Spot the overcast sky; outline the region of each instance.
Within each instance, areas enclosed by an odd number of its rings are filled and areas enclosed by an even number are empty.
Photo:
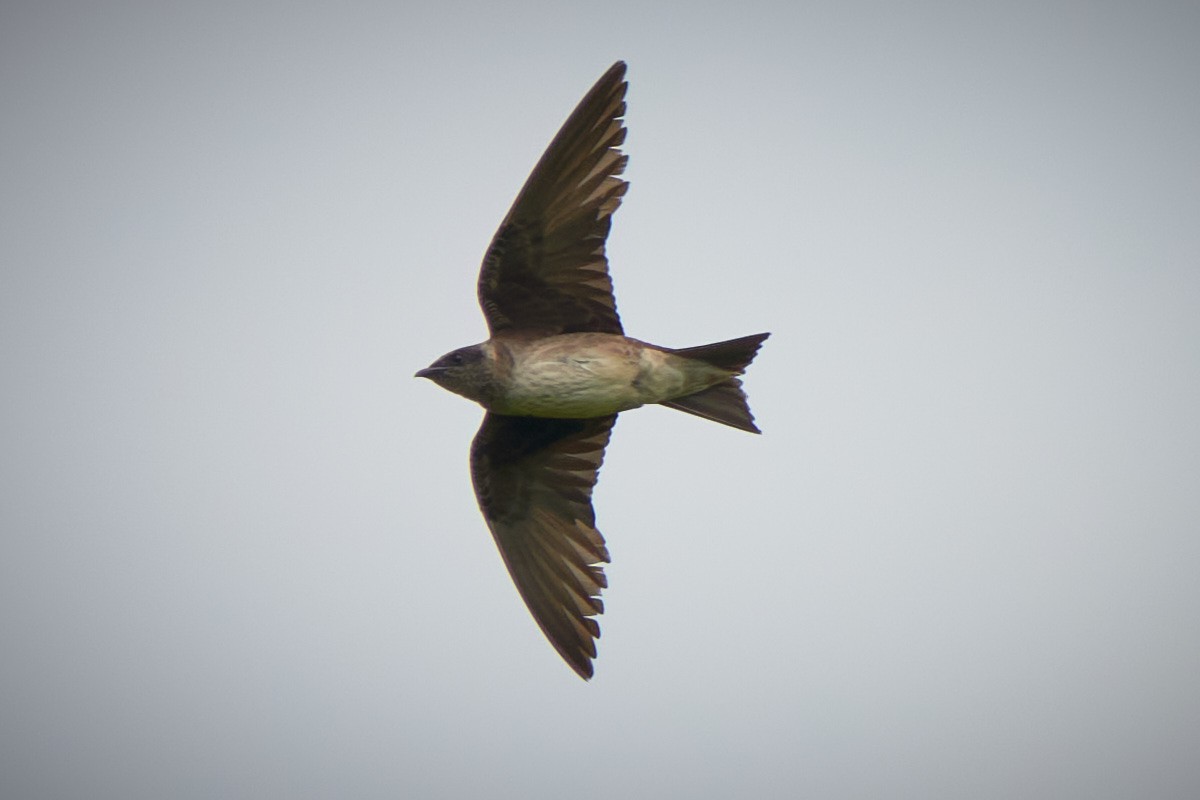
[[[435,3],[49,2],[0,6],[0,796],[17,800],[187,798],[1196,798],[1200,784],[1200,8],[1195,3]],[[466,461],[481,409],[411,375],[447,350],[485,338],[473,286],[484,247],[536,159],[585,90],[618,58],[629,62],[627,194],[608,246],[619,307],[629,335],[677,348],[771,330],[746,382],[762,438],[658,407],[621,415],[594,500],[613,557],[595,680],[584,684],[545,642],[514,590],[473,500]]]

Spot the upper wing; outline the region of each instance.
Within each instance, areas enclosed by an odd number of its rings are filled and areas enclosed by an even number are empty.
[[[602,564],[610,561],[603,537],[596,529],[591,496],[616,415],[584,420],[501,416],[488,413],[471,447],[471,471],[477,499],[513,581],[542,631],[563,658],[584,680],[592,677],[599,627],[593,617],[603,612],[600,592],[607,584]]]
[[[492,335],[509,328],[542,330],[547,333],[592,332],[623,333],[615,305],[604,247],[612,217],[627,189],[627,182],[615,176],[622,174],[628,158],[618,149],[625,139],[625,64],[617,61],[593,87],[568,118],[535,167],[495,235],[483,261],[478,284],[479,301]]]

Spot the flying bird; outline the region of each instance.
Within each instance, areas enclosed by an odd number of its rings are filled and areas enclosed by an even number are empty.
[[[603,536],[597,531],[591,496],[617,414],[653,402],[758,434],[739,379],[769,334],[763,333],[699,347],[672,350],[625,336],[617,311],[604,247],[613,216],[629,186],[621,177],[628,159],[619,149],[625,138],[626,64],[618,61],[600,78],[567,119],[531,173],[499,227],[483,259],[476,292],[491,335],[487,341],[451,351],[415,374],[480,404],[487,412],[470,449],[470,470],[477,501],[515,585],[539,627],[564,660],[585,680],[592,676],[606,576],[602,565],[611,561]]]

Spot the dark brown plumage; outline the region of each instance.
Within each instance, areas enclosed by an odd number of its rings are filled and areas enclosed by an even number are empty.
[[[513,580],[539,626],[559,653],[581,676],[590,677],[599,627],[592,617],[604,611],[599,592],[608,585],[602,565],[610,560],[604,539],[596,528],[591,496],[616,415],[583,420],[501,416],[488,413],[471,447],[471,473],[479,505]]]
[[[534,169],[496,233],[484,259],[478,281],[478,298],[492,337],[486,342],[452,351],[416,374],[481,404],[488,412],[470,450],[471,474],[478,503],[513,580],[538,625],[561,656],[584,679],[592,677],[599,626],[608,550],[596,526],[591,497],[617,413],[653,401],[757,434],[739,379],[767,334],[676,351],[625,337],[614,300],[604,247],[612,218],[628,186],[620,177],[628,160],[618,149],[624,140],[625,64],[619,61],[606,72],[570,115]]]
[[[497,231],[485,256],[478,282],[478,297],[492,336],[510,330],[538,331],[546,334],[580,332],[624,333],[617,312],[604,249],[612,217],[628,187],[627,182],[617,177],[623,172],[628,158],[617,149],[624,141],[625,63],[617,62],[601,77],[568,118],[532,172]]]

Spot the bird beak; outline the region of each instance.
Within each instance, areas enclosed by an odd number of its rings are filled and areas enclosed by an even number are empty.
[[[432,367],[427,367],[416,372],[414,377],[432,379],[437,374],[442,371],[442,368]]]

